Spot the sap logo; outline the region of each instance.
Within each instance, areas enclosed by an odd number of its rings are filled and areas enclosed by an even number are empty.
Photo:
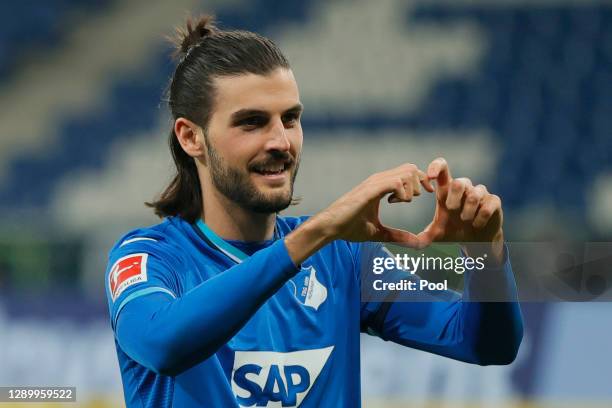
[[[294,296],[303,304],[318,310],[319,306],[327,299],[327,288],[322,283],[317,280],[316,271],[312,265],[306,268],[303,268],[298,275],[289,281],[293,286],[294,292]]]
[[[315,382],[333,350],[334,346],[324,348],[283,353],[281,352],[255,351],[236,351],[232,375],[232,390],[240,407],[297,407],[306,396]]]

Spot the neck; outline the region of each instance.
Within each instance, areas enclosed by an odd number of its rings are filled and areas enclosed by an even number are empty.
[[[204,193],[204,203],[203,219],[209,228],[210,228],[219,236],[224,239],[246,241],[263,241],[273,238],[276,218],[276,214],[262,214],[247,210],[241,207],[215,191],[215,192]]]

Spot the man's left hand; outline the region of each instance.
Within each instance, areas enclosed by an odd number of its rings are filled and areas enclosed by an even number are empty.
[[[483,246],[478,245],[479,250],[474,250],[472,246],[464,247],[471,255],[476,255],[471,252],[490,252],[497,263],[501,263],[503,259],[503,216],[501,199],[496,195],[489,193],[486,187],[481,184],[474,186],[469,178],[459,178],[453,179],[445,158],[437,158],[429,164],[427,172],[427,179],[436,181],[436,208],[432,222],[418,235],[420,241],[424,243],[439,242],[478,243],[487,244]]]

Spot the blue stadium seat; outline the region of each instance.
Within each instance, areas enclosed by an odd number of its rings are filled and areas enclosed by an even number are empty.
[[[486,34],[487,46],[477,71],[467,78],[446,79],[435,85],[420,108],[415,113],[384,116],[374,112],[356,116],[328,114],[304,118],[304,126],[310,129],[324,128],[330,130],[349,127],[370,130],[386,127],[428,129],[492,129],[502,149],[497,184],[491,187],[501,194],[509,208],[519,208],[537,200],[550,201],[559,200],[559,206],[585,212],[585,182],[610,167],[612,152],[612,95],[609,91],[612,87],[612,7],[599,5],[567,6],[483,6],[422,3],[408,18],[419,21],[445,23],[458,19],[475,21]],[[152,127],[159,110],[160,96],[173,67],[164,54],[149,67],[162,67],[142,75],[123,78],[113,84],[106,108],[95,115],[67,118],[62,128],[60,141],[45,159],[21,157],[11,165],[13,179],[25,177],[31,185],[38,186],[35,193],[23,193],[29,204],[43,205],[49,198],[53,183],[65,174],[78,169],[103,167],[111,144],[116,140]],[[296,23],[306,20],[314,3],[302,2],[299,7],[277,0],[257,0],[239,12],[217,13],[222,24],[273,33],[274,26],[280,20]],[[38,9],[39,19],[51,23],[61,17],[55,5]],[[19,195],[20,183],[15,182],[0,192],[0,204]],[[562,197],[569,186],[576,189],[572,199]],[[61,0],[62,7],[71,7],[74,0]],[[0,40],[0,53],[7,49]],[[0,32],[9,31],[0,24]],[[21,4],[16,9],[26,9]]]
[[[441,22],[467,18],[479,22],[486,31],[489,47],[477,77],[471,80],[455,80],[439,84],[416,117],[420,126],[457,128],[461,123],[469,127],[490,126],[499,138],[504,150],[499,165],[497,189],[509,205],[519,207],[538,200],[558,202],[560,207],[585,212],[585,182],[610,167],[612,151],[610,132],[612,128],[612,98],[609,91],[612,87],[612,8],[604,5],[509,7],[455,6],[422,4],[412,19]],[[457,89],[465,88],[464,104],[457,103]],[[574,193],[569,198],[568,189]]]
[[[8,0],[0,2],[0,62],[0,81],[6,81],[18,66],[19,59],[30,52],[34,52],[39,48],[52,48],[58,45],[64,37],[70,30],[72,19],[76,12],[91,12],[99,8],[107,6],[111,0],[59,0],[55,1],[37,0],[26,1],[16,0]]]

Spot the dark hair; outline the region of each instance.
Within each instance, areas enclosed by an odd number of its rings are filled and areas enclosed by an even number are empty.
[[[215,91],[213,81],[215,77],[229,76],[248,73],[265,75],[280,67],[289,69],[289,63],[280,50],[271,40],[252,32],[236,30],[223,30],[216,27],[213,16],[205,15],[194,19],[187,19],[185,28],[176,28],[176,35],[173,41],[176,46],[174,56],[179,60],[168,87],[167,100],[173,121],[180,117],[184,117],[202,127],[205,135],[213,107]],[[172,127],[169,137],[169,145],[177,171],[175,176],[156,201],[144,204],[153,208],[156,214],[161,217],[178,215],[190,222],[197,220],[201,215],[203,207],[201,187],[194,159],[183,150]]]

